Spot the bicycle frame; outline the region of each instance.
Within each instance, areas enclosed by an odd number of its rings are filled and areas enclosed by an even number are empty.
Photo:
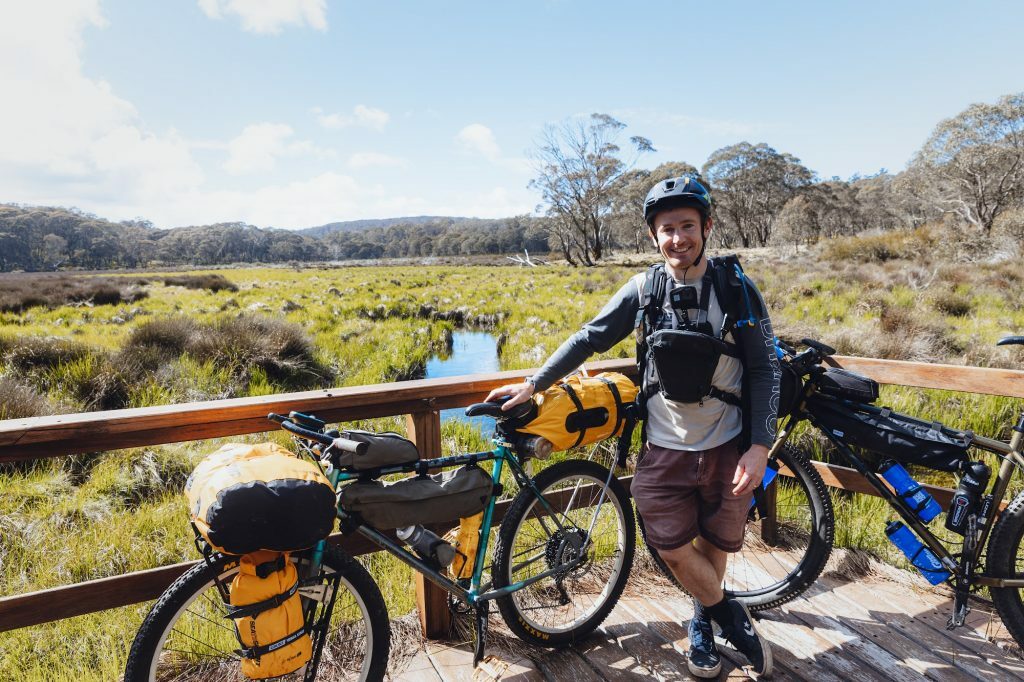
[[[497,497],[493,492],[484,510],[484,517],[479,531],[480,539],[468,588],[450,578],[382,532],[364,524],[355,525],[355,531],[382,549],[387,551],[437,585],[468,605],[473,606],[481,602],[501,598],[557,573],[572,569],[586,558],[585,552],[569,563],[542,572],[527,579],[499,589],[481,591],[482,581]],[[562,525],[552,507],[537,488],[512,449],[512,445],[496,437],[494,450],[485,452],[469,453],[419,461],[415,463],[374,470],[376,476],[394,473],[406,473],[489,461],[493,461],[491,476],[497,490],[504,466],[507,463],[520,489],[530,490],[551,516],[558,529],[562,530]],[[366,473],[345,473],[332,469],[327,473],[335,490],[342,483],[360,478]],[[321,541],[314,549],[312,558],[314,565],[318,567],[325,541]],[[343,522],[351,518],[338,506],[338,516]],[[596,504],[601,505],[607,492],[607,481]]]
[[[951,573],[950,580],[966,578],[974,585],[993,587],[1024,587],[1024,578],[997,578],[981,574],[963,575],[961,566],[943,544],[917,516],[902,498],[896,495],[870,467],[844,441],[819,424],[814,417],[804,409],[808,391],[806,387],[799,407],[786,421],[770,451],[770,455],[774,455],[788,439],[798,421],[807,420],[833,444],[844,459],[849,464],[875,488],[879,495],[890,505]],[[993,500],[990,513],[983,519],[979,519],[980,534],[970,564],[976,567],[995,521],[998,517],[1015,466],[1024,470],[1024,457],[1021,452],[1021,447],[1024,442],[1024,413],[1022,411],[1009,443],[975,435],[972,445],[1001,457],[1001,463],[990,490]]]

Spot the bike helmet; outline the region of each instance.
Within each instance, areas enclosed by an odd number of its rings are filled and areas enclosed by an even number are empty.
[[[700,212],[702,221],[705,222],[711,209],[711,199],[709,191],[697,178],[687,175],[658,182],[648,193],[644,203],[644,219],[649,228],[653,228],[653,220],[656,214],[661,211],[687,206],[695,208]]]

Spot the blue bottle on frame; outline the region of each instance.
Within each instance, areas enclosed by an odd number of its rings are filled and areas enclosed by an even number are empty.
[[[770,466],[767,466],[760,485],[759,486],[767,490],[777,476],[778,471]],[[750,508],[754,507],[756,503],[756,499],[752,497],[750,504]]]
[[[947,580],[950,576],[949,572],[931,550],[923,545],[909,528],[899,521],[890,521],[885,531],[889,540],[900,549],[910,561],[932,585],[937,585]]]
[[[929,493],[916,481],[909,474],[900,464],[892,460],[885,460],[880,464],[878,472],[894,489],[897,495],[901,497],[922,522],[927,523],[940,514],[942,509]]]

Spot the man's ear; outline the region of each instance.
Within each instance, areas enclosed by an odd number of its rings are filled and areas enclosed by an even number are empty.
[[[713,219],[709,216],[704,225],[703,230],[704,238],[706,239],[710,236],[713,226]]]

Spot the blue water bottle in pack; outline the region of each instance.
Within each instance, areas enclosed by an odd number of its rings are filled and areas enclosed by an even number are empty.
[[[764,473],[760,486],[766,490],[773,481],[779,472],[771,466],[767,466]],[[752,497],[749,508],[753,508],[756,503],[756,499]]]
[[[922,544],[910,529],[900,522],[892,520],[887,526],[885,531],[889,540],[901,550],[910,561],[932,585],[937,585],[947,580],[950,574],[933,552]]]
[[[909,474],[901,465],[892,460],[884,460],[879,467],[878,473],[893,487],[895,491],[918,517],[922,522],[927,523],[941,513],[942,509],[929,493],[916,481]]]

